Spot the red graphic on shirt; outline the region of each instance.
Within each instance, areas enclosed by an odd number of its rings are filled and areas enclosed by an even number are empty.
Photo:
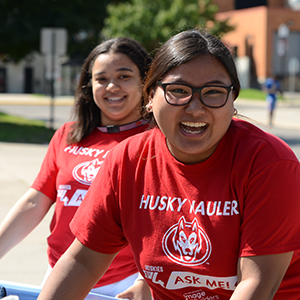
[[[95,178],[103,162],[104,161],[100,161],[97,159],[92,160],[94,161],[87,161],[77,165],[73,170],[72,174],[76,181],[86,185],[91,185],[91,184]]]
[[[211,243],[207,235],[201,227],[200,227],[196,218],[194,218],[192,222],[187,222],[183,216],[182,216],[177,223],[170,227],[163,237],[162,246],[165,253],[169,259],[176,263],[187,266],[196,266],[202,264],[207,261],[210,256],[212,249]]]

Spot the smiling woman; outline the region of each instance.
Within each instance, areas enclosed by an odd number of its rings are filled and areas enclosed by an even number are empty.
[[[143,88],[147,108],[146,117],[156,124],[153,129],[131,137],[116,146],[107,156],[83,203],[69,226],[76,237],[73,244],[58,263],[41,294],[39,300],[61,299],[68,300],[83,299],[94,280],[103,274],[117,252],[129,243],[132,248],[137,266],[145,281],[139,280],[139,285],[149,285],[155,300],[207,299],[232,300],[284,299],[298,300],[300,292],[300,219],[300,164],[291,149],[282,141],[247,122],[233,118],[235,101],[239,94],[240,86],[233,58],[223,43],[214,36],[193,29],[178,34],[168,40],[159,50],[152,64]],[[132,299],[134,286],[121,296]],[[72,284],[76,286],[75,290],[69,288]]]
[[[74,236],[70,230],[69,223],[83,200],[110,150],[121,141],[133,135],[145,131],[148,127],[147,122],[141,118],[143,109],[142,85],[152,59],[141,45],[132,39],[124,38],[117,38],[103,42],[92,50],[83,65],[75,97],[74,113],[75,121],[66,123],[56,131],[50,143],[39,173],[29,190],[18,201],[0,225],[0,258],[25,237],[36,227],[49,210],[51,206],[55,204],[55,210],[50,227],[51,232],[48,238],[48,256],[49,268],[45,280],[59,259],[74,240]],[[96,280],[92,287],[94,292],[114,296],[133,284],[137,276],[137,271],[132,252],[129,246],[121,250],[110,267],[100,281]]]

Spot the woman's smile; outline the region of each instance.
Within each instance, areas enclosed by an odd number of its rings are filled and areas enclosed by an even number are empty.
[[[125,102],[126,96],[122,96],[116,97],[116,96],[114,97],[105,97],[105,98],[109,104],[114,105],[119,105],[123,103],[124,100]]]
[[[187,134],[191,137],[194,135],[195,135],[199,134],[203,132],[207,129],[208,125],[207,123],[199,122],[181,122],[179,125],[183,132]]]

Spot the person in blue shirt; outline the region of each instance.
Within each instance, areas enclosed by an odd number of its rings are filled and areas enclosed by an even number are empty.
[[[281,85],[280,81],[278,77],[279,76],[272,76],[272,77],[266,79],[264,86],[264,90],[266,93],[266,99],[268,104],[269,120],[269,125],[272,126],[273,124],[273,120],[274,112],[276,105],[278,91],[281,95],[282,94]]]

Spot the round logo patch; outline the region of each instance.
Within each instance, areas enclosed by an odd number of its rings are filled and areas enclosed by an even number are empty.
[[[196,218],[194,218],[192,222],[187,222],[183,216],[182,216],[177,223],[170,227],[163,237],[162,246],[165,253],[170,260],[181,265],[190,266],[195,266],[200,265],[207,261],[210,256],[212,249],[211,243],[209,238],[202,228],[200,227]]]
[[[100,161],[97,159],[92,160],[94,161],[88,161],[77,165],[73,170],[73,177],[79,182],[86,185],[91,185],[97,174],[103,162],[104,161]]]

